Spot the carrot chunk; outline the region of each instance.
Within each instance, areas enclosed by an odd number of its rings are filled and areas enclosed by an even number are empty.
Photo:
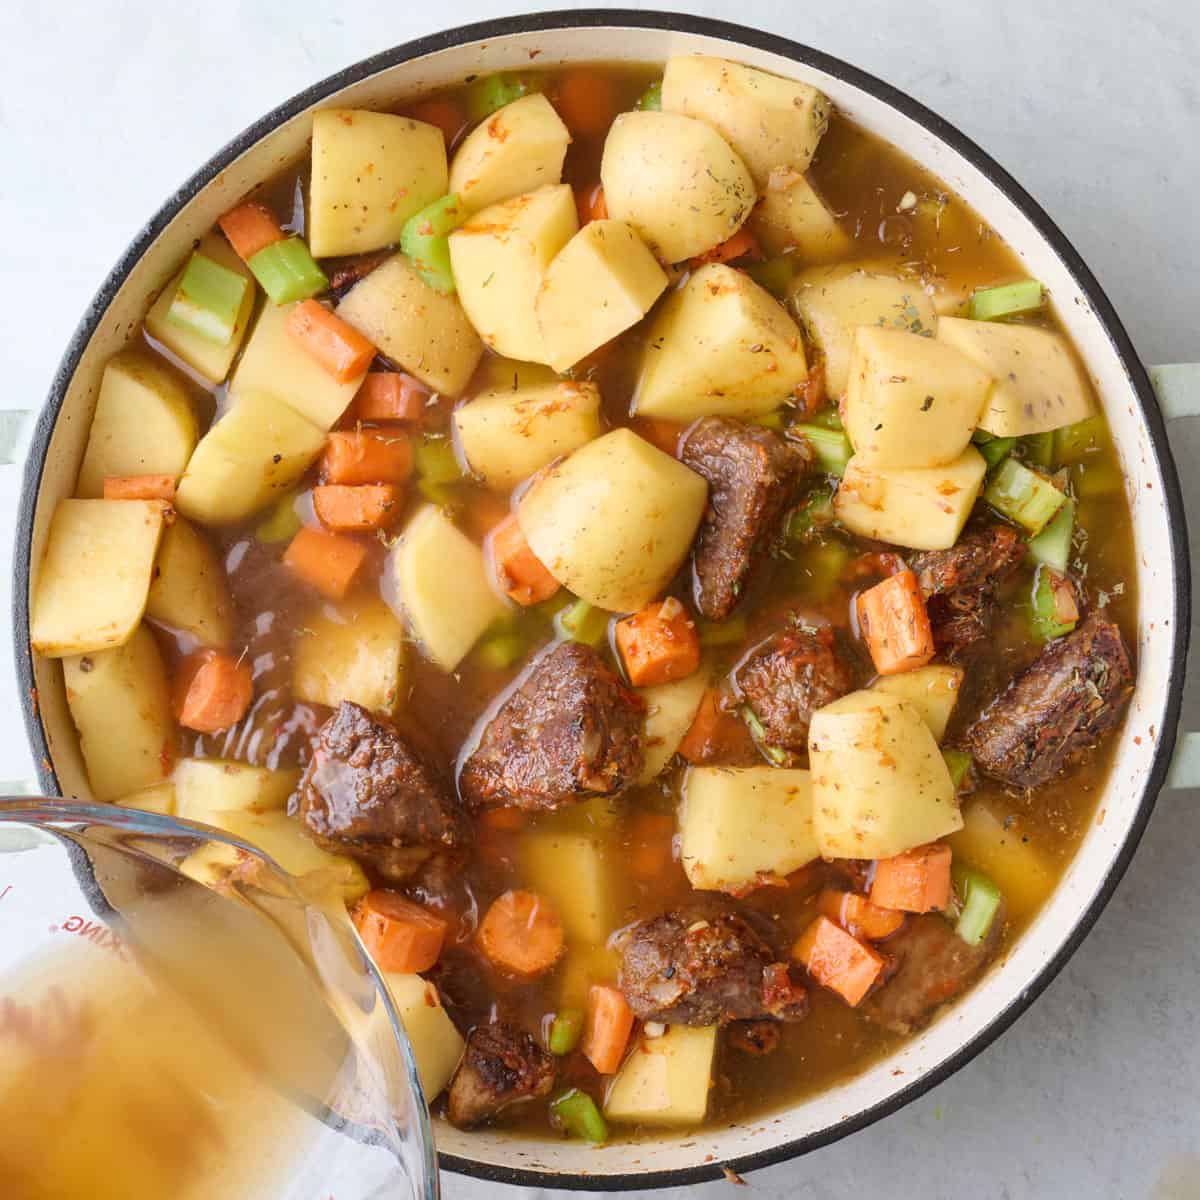
[[[253,683],[250,665],[222,651],[207,649],[186,656],[179,664],[173,692],[173,705],[177,719],[182,726],[203,733],[215,733],[235,725],[247,713],[253,698]]]
[[[715,753],[723,742],[725,735],[739,723],[720,708],[720,692],[715,688],[707,688],[692,723],[677,749],[678,753],[689,762],[702,763]]]
[[[358,431],[336,431],[330,432],[321,461],[321,476],[325,483],[351,485],[381,483],[402,484],[410,477],[413,467],[413,448],[407,437],[362,430]]]
[[[555,98],[555,106],[561,118],[573,134],[586,137],[605,133],[616,115],[616,99],[611,77],[604,73],[590,69],[581,69],[569,72],[560,79]]]
[[[510,890],[497,898],[489,908],[480,925],[478,935],[481,948],[489,960],[501,970],[527,978],[541,975],[553,967],[566,948],[561,918],[548,900],[536,893],[522,890]]]
[[[460,105],[447,98],[436,97],[421,101],[409,109],[407,114],[414,119],[436,126],[442,130],[448,147],[452,146],[468,123],[466,113]]]
[[[176,483],[175,477],[168,475],[144,475],[128,477],[106,476],[103,485],[103,499],[108,500],[151,500],[158,499],[171,502],[175,499]]]
[[[594,984],[589,991],[585,1025],[581,1046],[584,1055],[600,1074],[614,1074],[620,1067],[634,1024],[634,1013],[622,993],[614,987]]]
[[[247,261],[264,248],[285,238],[285,234],[275,216],[267,206],[257,201],[247,201],[224,214],[217,223],[233,249],[243,261]]]
[[[402,372],[384,371],[369,371],[354,398],[351,415],[358,420],[371,422],[394,421],[417,422],[423,416],[431,394],[429,390],[416,379]]]
[[[297,304],[288,315],[286,325],[287,331],[300,347],[339,382],[349,382],[361,376],[367,369],[375,355],[375,347],[357,330],[313,299],[307,299]]]
[[[952,850],[947,844],[932,843],[877,862],[869,896],[872,904],[889,909],[918,913],[945,909],[950,903]]]
[[[580,226],[585,225],[591,221],[607,219],[609,215],[602,183],[596,183],[589,187],[576,189],[575,195],[578,218]]]
[[[334,532],[368,532],[386,528],[396,520],[401,510],[401,497],[398,489],[392,484],[366,484],[357,486],[337,485],[319,485],[312,490],[315,513],[325,527]]]
[[[836,922],[854,936],[870,940],[884,938],[897,931],[904,923],[903,913],[878,906],[859,894],[827,888],[822,890],[818,899],[818,905],[822,913]]]
[[[367,546],[352,538],[305,527],[297,532],[283,555],[283,562],[304,581],[330,599],[337,600],[345,597],[367,556]]]
[[[923,666],[934,658],[935,648],[929,617],[917,578],[911,570],[904,570],[893,575],[860,594],[857,599],[857,613],[860,630],[869,650],[876,669],[882,675],[897,674]]]
[[[499,586],[514,601],[524,606],[535,604],[547,599],[558,591],[560,584],[534,554],[521,530],[515,514],[510,514],[494,527],[487,536],[485,544],[488,549]]]
[[[692,259],[692,265],[696,266],[707,263],[728,263],[744,258],[762,259],[762,252],[753,234],[743,225],[732,236],[703,254]]]
[[[616,626],[616,641],[628,676],[633,686],[652,686],[687,677],[698,668],[700,660],[699,636],[694,622],[681,602],[672,596],[662,601],[655,601],[637,613],[618,622]]]
[[[884,966],[883,957],[822,914],[809,926],[792,949],[792,957],[803,965],[815,981],[840,995],[851,1007],[857,1006],[867,994],[878,978]]]
[[[373,889],[359,901],[353,912],[353,920],[362,942],[378,968],[383,972],[415,973],[427,970],[433,966],[440,955],[447,929],[447,922],[424,908],[387,889]]]

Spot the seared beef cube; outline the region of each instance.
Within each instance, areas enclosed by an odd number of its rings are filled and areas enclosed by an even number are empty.
[[[355,704],[345,700],[318,732],[312,758],[301,784],[298,811],[307,832],[317,843],[367,861],[393,882],[404,880],[435,854],[453,852],[464,846],[470,831],[453,793],[441,776],[420,756],[393,724]]]
[[[645,709],[643,701],[620,680],[592,647],[564,641],[537,659],[486,726],[477,746],[462,766],[459,783],[462,796],[475,807],[513,806],[531,810],[548,810],[592,796],[617,794],[634,781],[643,766],[642,734]]]
[[[733,670],[732,679],[737,695],[749,708],[762,726],[764,743],[795,755],[806,753],[809,724],[813,712],[853,690],[855,681],[852,668],[836,649],[834,630],[830,625],[817,628],[796,624],[769,638],[758,646]]]
[[[874,1022],[896,1033],[908,1034],[925,1026],[940,1007],[963,992],[994,956],[999,946],[1004,917],[1001,911],[994,919],[988,934],[978,946],[972,947],[959,937],[952,923],[940,914],[911,915],[901,929],[878,945],[879,950],[891,958],[891,975],[861,1004],[861,1011]]]
[[[771,1017],[789,1021],[801,1019],[807,1012],[807,994],[803,986],[793,983],[785,963],[777,961],[774,951],[746,919],[725,905],[715,902],[695,902],[635,925],[625,939],[618,985],[639,1019],[704,1027],[720,1022]]]
[[[496,1023],[478,1026],[468,1036],[464,1053],[450,1086],[448,1096],[448,1117],[459,1128],[470,1128],[494,1117],[504,1109],[516,1103],[545,1096],[554,1087],[555,1065],[553,1057],[542,1049],[530,1034],[510,1024]]]
[[[1047,644],[1037,659],[994,700],[967,731],[964,743],[983,772],[1011,786],[1025,789],[1038,787],[1078,760],[1120,722],[1135,678],[1129,655],[1117,625],[1093,614],[1070,634]]]
[[[775,535],[781,515],[790,502],[797,483],[812,459],[806,443],[787,441],[771,431],[724,418],[710,417],[699,420],[688,433],[679,454],[682,462],[709,482],[709,502],[694,550],[695,591],[697,606],[704,617],[718,622],[727,618],[737,603],[753,563]]]

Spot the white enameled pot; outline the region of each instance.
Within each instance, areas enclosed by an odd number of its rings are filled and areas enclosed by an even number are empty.
[[[1058,889],[1025,936],[973,992],[895,1054],[820,1096],[745,1123],[672,1133],[643,1143],[599,1147],[488,1132],[463,1134],[442,1123],[437,1135],[443,1166],[501,1182],[607,1190],[688,1183],[718,1176],[723,1163],[742,1171],[805,1152],[878,1119],[941,1080],[1003,1031],[1048,983],[1091,927],[1127,865],[1166,777],[1180,706],[1189,622],[1189,576],[1184,515],[1163,418],[1146,370],[1093,276],[1060,231],[1009,175],[944,120],[894,89],[839,60],[773,36],[690,16],[612,11],[537,14],[462,28],[395,48],[339,73],[267,115],[205,165],[150,221],[109,276],[72,340],[36,427],[28,459],[17,540],[14,627],[28,729],[45,792],[89,798],[58,664],[30,654],[27,602],[55,502],[72,493],[103,364],[134,332],[150,300],[199,236],[247,190],[304,155],[314,108],[390,105],[473,74],[583,60],[653,62],[688,51],[721,56],[815,84],[860,125],[894,144],[964,197],[1048,287],[1103,401],[1125,471],[1136,531],[1139,613],[1137,686],[1097,816]],[[1163,375],[1162,396],[1182,395],[1182,376]]]

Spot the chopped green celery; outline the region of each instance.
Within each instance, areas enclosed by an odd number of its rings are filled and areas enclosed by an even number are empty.
[[[422,209],[407,220],[402,228],[400,244],[403,253],[408,256],[424,280],[433,288],[443,294],[452,294],[456,291],[449,251],[448,236],[464,222],[468,216],[456,193],[450,193]]]
[[[806,598],[820,603],[832,595],[851,556],[851,551],[843,542],[832,540],[810,544],[793,558],[794,584]]]
[[[554,595],[527,610],[535,613],[544,620],[553,623],[560,613],[574,602],[574,598],[566,589],[560,588]]]
[[[832,503],[832,490],[823,488],[808,495],[790,514],[786,527],[786,538],[799,540],[805,538],[817,527],[830,523],[835,518]]]
[[[787,760],[787,754],[782,748],[769,744],[766,740],[765,730],[760,720],[751,708],[747,705],[743,705],[739,711],[760,750],[764,753],[769,760],[776,765],[783,765]]]
[[[462,498],[453,484],[439,482],[426,478],[418,478],[416,485],[418,493],[429,502],[441,508],[455,508],[462,502]]]
[[[1089,463],[1078,463],[1073,467],[1072,478],[1076,495],[1081,499],[1105,496],[1120,492],[1123,487],[1123,479],[1115,465],[1108,461],[1102,460]]]
[[[951,866],[955,893],[961,910],[956,927],[957,935],[970,946],[978,946],[988,934],[999,909],[1002,897],[999,889],[989,877],[971,867],[956,862]]]
[[[251,257],[246,264],[274,304],[280,305],[313,297],[329,289],[328,279],[311,255],[304,241],[297,235],[270,244]]]
[[[1054,432],[1043,432],[1038,434],[1026,435],[1021,440],[1025,453],[1026,460],[1039,468],[1052,469],[1055,461],[1054,454]]]
[[[777,298],[782,300],[789,294],[795,271],[795,263],[792,256],[782,255],[762,262],[752,263],[742,269],[760,286]]]
[[[527,640],[518,632],[510,628],[500,628],[486,636],[480,643],[476,652],[476,660],[481,667],[490,670],[504,670],[524,656],[528,648]]]
[[[1012,457],[1007,457],[991,476],[984,491],[984,499],[1002,514],[1019,524],[1031,535],[1039,533],[1066,501],[1067,497],[1048,481]]]
[[[761,427],[780,432],[785,426],[785,410],[780,408],[751,419],[751,423]]]
[[[1078,611],[1071,585],[1062,573],[1041,564],[1036,571],[1032,594],[1031,621],[1035,635],[1047,641],[1066,635],[1074,629],[1078,619]]]
[[[607,1124],[592,1098],[578,1089],[572,1087],[550,1103],[550,1110],[557,1122],[569,1135],[595,1143],[604,1143],[608,1137]]]
[[[820,466],[826,472],[840,477],[844,474],[845,468],[853,452],[848,438],[844,432],[826,428],[812,423],[792,425],[791,433],[803,435],[812,446]]]
[[[972,764],[972,756],[964,751],[953,749],[943,749],[941,753],[949,772],[956,793],[967,776]]]
[[[549,1052],[557,1056],[563,1056],[575,1049],[581,1038],[584,1022],[584,1012],[577,1008],[564,1008],[555,1014],[550,1027],[547,1043]]]
[[[167,312],[167,321],[211,342],[227,346],[236,332],[238,314],[250,283],[246,277],[197,252],[189,260]]]
[[[479,122],[499,109],[530,93],[541,90],[541,77],[533,73],[496,73],[476,79],[468,86],[466,94],[466,106],[469,119],[473,122]]]
[[[574,603],[560,612],[555,619],[555,626],[561,634],[570,640],[593,646],[599,646],[607,637],[610,615],[606,610],[597,608],[582,599],[576,599]]]
[[[1104,416],[1097,414],[1074,424],[1062,427],[1054,431],[1056,461],[1060,463],[1070,463],[1075,462],[1094,452],[1108,441],[1108,431]]]
[[[1035,280],[1025,280],[1008,284],[976,291],[969,301],[969,319],[982,321],[997,320],[1037,310],[1044,305],[1044,289],[1040,282]]]
[[[837,404],[830,404],[810,418],[810,424],[826,429],[842,431],[844,427]]]
[[[1052,567],[1061,572],[1066,572],[1070,557],[1075,519],[1075,502],[1069,498],[1043,530],[1028,542],[1028,550],[1031,558],[1037,563]]]
[[[453,444],[448,438],[430,438],[426,437],[416,446],[414,458],[416,471],[420,479],[433,484],[446,484],[460,482],[463,476],[455,455]]]
[[[977,443],[976,448],[984,459],[990,472],[993,469],[1006,459],[1016,445],[1017,439],[1013,437],[994,438],[989,436],[988,440]]]
[[[293,491],[281,498],[272,508],[269,513],[255,528],[255,536],[258,541],[269,544],[290,541],[301,528],[302,521],[294,506],[298,493]]]
[[[660,111],[662,106],[662,81],[655,81],[649,85],[636,102],[636,109],[643,111]]]
[[[721,622],[715,622],[702,619],[697,620],[698,637],[702,647],[712,647],[737,644],[745,638],[747,630],[746,617],[736,616]]]

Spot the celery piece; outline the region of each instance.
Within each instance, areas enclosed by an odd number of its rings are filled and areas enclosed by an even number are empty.
[[[760,720],[749,705],[743,705],[739,711],[761,752],[776,766],[781,766],[787,762],[787,752],[781,748],[770,744],[766,741],[765,730]]]
[[[1002,514],[1019,524],[1031,535],[1038,534],[1067,500],[1066,496],[1045,479],[1010,456],[1006,458],[991,476],[984,491],[984,499]]]
[[[557,1123],[571,1136],[599,1144],[605,1142],[608,1137],[607,1125],[594,1101],[590,1096],[576,1088],[571,1088],[551,1102],[550,1110]]]
[[[496,73],[475,79],[468,86],[465,99],[468,118],[473,122],[481,121],[494,112],[527,94],[541,90],[539,77],[533,74]]]
[[[551,1053],[557,1056],[563,1056],[575,1049],[581,1038],[584,1021],[584,1012],[577,1008],[565,1008],[556,1013],[551,1023],[547,1041],[547,1047]]]
[[[280,305],[309,298],[327,290],[329,286],[327,277],[313,258],[304,241],[298,235],[270,244],[251,257],[247,265],[274,305]]]
[[[751,418],[751,423],[764,428],[775,431],[782,431],[785,426],[785,412],[782,408]]]
[[[555,619],[555,625],[560,634],[570,640],[593,646],[599,646],[607,637],[610,615],[607,611],[595,607],[583,600],[577,599],[574,603],[560,612]]]
[[[829,430],[843,431],[844,427],[837,404],[830,404],[810,418],[810,424]]]
[[[961,787],[969,772],[972,765],[972,756],[964,751],[953,749],[943,749],[941,753],[948,769],[953,786],[956,792]]]
[[[660,111],[662,106],[662,86],[661,81],[655,81],[649,85],[636,102],[636,109],[643,111]]]
[[[440,508],[449,509],[458,507],[462,502],[462,498],[453,484],[444,483],[431,480],[427,478],[418,478],[416,485],[418,493],[426,500]]]
[[[422,209],[406,221],[401,232],[400,245],[426,283],[442,294],[452,294],[456,291],[449,251],[448,236],[464,222],[468,215],[456,194],[450,193]]]
[[[826,428],[810,423],[802,423],[791,426],[791,433],[801,435],[808,440],[814,451],[820,467],[829,474],[840,476],[844,474],[846,465],[853,453],[848,437],[841,431]]]
[[[756,283],[781,301],[789,294],[795,271],[795,263],[793,257],[784,255],[747,265],[744,270]]]
[[[1075,518],[1075,502],[1069,498],[1043,530],[1028,541],[1028,552],[1033,561],[1052,567],[1061,572],[1066,572],[1070,557]]]
[[[1024,280],[1018,282],[980,290],[972,295],[969,305],[969,317],[973,320],[986,321],[997,320],[1037,310],[1044,305],[1044,288],[1037,280]]]
[[[834,519],[831,490],[826,487],[810,494],[791,513],[786,524],[786,538],[799,540],[804,539],[816,528],[831,523]]]
[[[1022,437],[1021,442],[1024,448],[1026,461],[1037,467],[1049,470],[1053,468],[1055,460],[1054,453],[1054,434],[1050,432],[1043,432]]]
[[[255,528],[255,537],[258,541],[269,544],[289,542],[300,529],[302,522],[295,506],[298,492],[291,492],[279,500],[272,508],[269,513]]]
[[[952,875],[955,893],[960,907],[960,913],[956,926],[956,934],[970,946],[978,946],[987,935],[999,910],[1002,898],[999,889],[992,880],[982,873],[962,864],[955,862],[952,867]]]
[[[414,456],[415,468],[419,478],[432,484],[444,484],[460,482],[463,476],[457,460],[452,442],[447,438],[430,438],[426,437],[417,445]]]
[[[986,463],[989,472],[1006,459],[1016,445],[1017,439],[1013,437],[1005,437],[993,438],[989,437],[987,441],[979,442],[976,447]]]
[[[1035,636],[1047,641],[1066,635],[1074,629],[1077,622],[1077,615],[1071,619],[1065,619],[1059,610],[1058,591],[1060,587],[1069,586],[1064,579],[1062,573],[1041,564],[1036,571],[1032,595],[1031,620]]]
[[[745,638],[747,631],[747,624],[744,616],[736,616],[721,622],[715,622],[697,618],[697,627],[700,644],[704,647],[713,647],[737,644]]]
[[[197,252],[190,257],[166,315],[169,322],[213,343],[227,346],[237,330],[237,317],[250,282],[244,276]]]
[[[830,540],[809,545],[793,559],[794,584],[806,598],[820,603],[830,597],[840,582],[842,574],[852,553],[845,544],[839,541]]]
[[[1055,460],[1061,464],[1073,463],[1098,450],[1108,439],[1108,430],[1104,417],[1098,414],[1073,424],[1061,427],[1054,431],[1055,450]]]
[[[511,629],[502,628],[486,636],[480,643],[476,652],[476,662],[486,670],[504,670],[524,656],[528,647],[526,640],[521,634]]]

